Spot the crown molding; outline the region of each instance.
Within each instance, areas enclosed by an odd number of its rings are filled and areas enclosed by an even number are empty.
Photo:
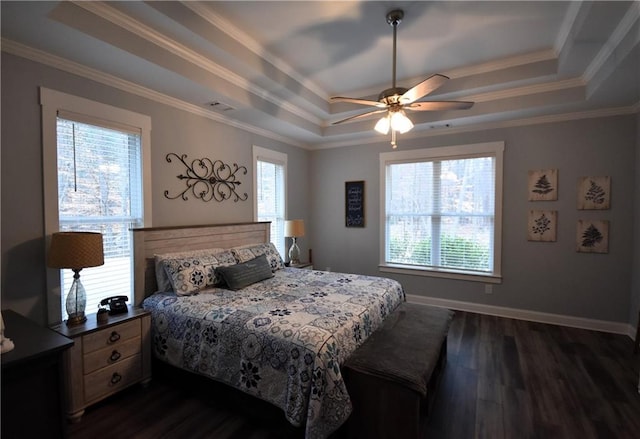
[[[574,32],[573,30],[578,18],[583,11],[584,3],[581,1],[571,1],[569,4],[555,42],[555,53],[558,54],[562,53],[566,44],[572,44],[569,38]]]
[[[495,100],[513,98],[529,95],[563,90],[566,89],[586,86],[585,81],[581,78],[572,78],[570,79],[562,80],[528,85],[502,90],[498,90],[467,96],[466,95],[465,100],[470,100],[476,102],[487,102]]]
[[[225,124],[261,136],[307,150],[316,150],[377,143],[385,143],[387,139],[374,134],[360,136],[356,139],[337,141],[320,142],[311,145],[249,124],[243,123],[181,100],[83,65],[13,41],[2,37],[0,41],[2,51],[34,61],[138,96]],[[431,137],[478,131],[561,122],[590,118],[595,118],[640,113],[640,101],[629,106],[541,116],[489,123],[483,122],[460,126],[433,129],[427,128],[422,129],[418,126],[410,132],[401,136],[405,138]],[[547,91],[560,89],[564,86],[575,86],[583,83],[580,78],[564,81],[557,81],[561,84],[543,84]],[[541,92],[530,89],[530,93]]]
[[[409,132],[401,135],[400,140],[451,135],[479,131],[484,131],[534,125],[538,125],[594,118],[600,118],[634,114],[640,112],[640,101],[632,106],[601,109],[541,116],[492,122],[478,122],[462,126],[442,127],[433,128],[417,126]],[[382,138],[375,133],[371,135],[343,141],[327,142],[317,145],[312,149],[331,149],[341,147],[380,143],[388,143],[388,136]]]
[[[456,79],[489,73],[519,66],[557,59],[557,55],[553,49],[547,49],[490,61],[470,66],[467,66],[446,70],[439,73],[452,79]],[[369,96],[378,95],[382,86],[378,85],[350,92],[354,96]],[[426,76],[403,78],[398,82],[414,83],[418,83],[424,80]]]
[[[8,53],[38,62],[51,67],[92,80],[141,97],[219,122],[259,135],[294,146],[307,149],[309,146],[292,139],[252,125],[243,123],[178,99],[103,72],[87,67],[83,65],[7,39],[1,38],[1,50]]]
[[[235,85],[254,95],[266,100],[279,107],[314,124],[318,125],[322,122],[318,117],[254,84],[237,74],[213,61],[201,54],[169,38],[165,35],[138,21],[116,9],[102,2],[73,1],[74,4],[142,38],[198,67],[203,69]]]
[[[292,67],[281,59],[269,52],[259,43],[247,34],[219,15],[199,2],[187,1],[181,1],[183,5],[191,10],[203,19],[208,22],[258,56],[298,82],[315,94],[329,102],[329,95],[319,85],[303,76]]]
[[[636,23],[640,17],[640,2],[635,1],[629,8],[625,15],[602,48],[587,67],[583,75],[588,82],[602,69],[607,61],[611,59],[619,62],[621,57],[615,57],[615,52],[623,40]],[[640,39],[640,35],[635,36],[636,42]]]
[[[474,65],[446,70],[443,74],[453,79],[475,75],[483,74],[534,63],[556,59],[557,55],[554,49],[547,49],[526,54],[513,56]]]

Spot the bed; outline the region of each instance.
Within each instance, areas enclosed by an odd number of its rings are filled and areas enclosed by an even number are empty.
[[[306,438],[325,438],[335,431],[349,416],[353,408],[339,367],[405,298],[401,284],[386,278],[284,267],[279,255],[269,250],[269,222],[243,224],[137,229],[133,230],[135,262],[135,303],[152,312],[152,348],[156,358],[173,366],[220,381],[281,408],[287,420],[294,426],[304,426]],[[161,269],[156,255],[176,252],[206,254],[214,250],[219,265],[225,259],[220,252],[229,251],[236,258],[235,264],[226,259],[230,272],[259,260],[263,272],[266,259],[270,274],[264,279],[238,289],[231,289],[219,279],[211,286],[182,294],[177,272],[190,273],[186,268],[181,272],[173,258],[169,264],[164,260],[165,275],[174,276],[177,291],[158,291],[163,280],[157,276]],[[219,267],[215,273],[224,273]]]

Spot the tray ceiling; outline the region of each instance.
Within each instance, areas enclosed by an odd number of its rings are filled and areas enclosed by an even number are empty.
[[[337,95],[375,99],[381,90],[391,87],[392,29],[384,20],[388,10],[402,8],[406,14],[398,29],[397,86],[409,88],[436,72],[452,79],[422,100],[468,100],[477,102],[471,110],[410,113],[415,128],[403,137],[417,136],[522,123],[639,112],[640,103],[640,2],[519,1],[471,2],[284,1],[144,2],[2,2],[2,50],[68,71],[264,135],[311,149],[388,140],[374,131],[375,117],[338,125],[331,123],[368,110],[358,105],[328,102],[330,96]]]

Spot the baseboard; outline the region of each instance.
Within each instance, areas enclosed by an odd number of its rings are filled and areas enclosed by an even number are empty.
[[[407,301],[413,303],[441,307],[450,309],[477,313],[521,320],[592,330],[617,334],[626,335],[635,340],[635,329],[630,324],[569,316],[504,307],[488,305],[429,297],[407,294]]]

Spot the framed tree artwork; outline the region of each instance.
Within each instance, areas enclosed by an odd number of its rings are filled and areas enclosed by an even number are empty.
[[[549,169],[547,170],[539,170],[529,171],[528,176],[528,185],[529,201],[554,201],[558,199],[558,169]]]
[[[577,251],[585,253],[608,253],[609,235],[609,221],[605,220],[578,220],[577,227],[577,233],[576,237],[577,241]]]
[[[604,176],[602,177],[583,177],[579,179],[578,186],[578,204],[577,208],[581,210],[598,209],[610,209],[610,200],[611,180],[609,176]]]
[[[551,242],[555,242],[557,234],[557,211],[553,210],[530,210],[528,217],[528,241]]]

